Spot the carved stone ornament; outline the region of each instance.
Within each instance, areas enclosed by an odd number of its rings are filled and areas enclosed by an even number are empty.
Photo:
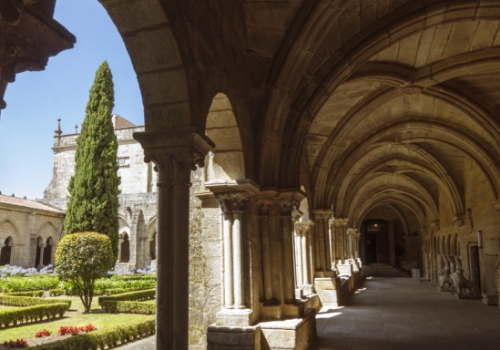
[[[457,213],[452,217],[452,221],[455,227],[459,227],[464,225],[464,222],[463,217],[464,217],[463,213]]]
[[[249,198],[249,195],[245,193],[230,193],[228,194],[222,194],[217,196],[217,197],[224,212],[242,211],[244,206],[246,202]]]
[[[274,198],[259,198],[257,202],[258,206],[259,214],[261,216],[266,216],[270,215],[270,210],[272,207],[274,202]]]

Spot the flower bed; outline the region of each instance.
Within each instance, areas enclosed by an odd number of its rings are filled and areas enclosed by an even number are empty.
[[[76,349],[81,350],[93,350],[111,348],[129,341],[154,334],[155,330],[155,320],[153,316],[147,320],[124,326],[119,326],[112,329],[104,330],[99,330],[91,333],[81,334],[48,344],[39,345],[31,348],[34,350],[72,350]]]

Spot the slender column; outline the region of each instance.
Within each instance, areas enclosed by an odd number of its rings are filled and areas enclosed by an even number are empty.
[[[304,229],[296,226],[295,230],[295,234],[296,250],[295,248],[296,256],[296,268],[297,282],[297,286],[299,287],[304,285],[304,272],[303,268],[304,264],[304,256],[305,258],[304,252],[302,248],[303,242],[302,243],[302,238],[304,234]]]
[[[243,245],[242,247],[243,236],[241,226],[243,215],[242,208],[249,196],[244,193],[226,193],[221,195],[216,193],[216,196],[219,200],[224,213],[224,244],[223,248],[224,262],[224,305],[226,309],[245,309],[244,278]]]
[[[232,240],[232,212],[224,212],[224,224],[223,228],[224,244],[223,248],[224,252],[223,254],[224,258],[224,274],[223,278],[224,282],[224,296],[225,308],[229,309],[234,307],[233,280],[233,261]]]
[[[302,196],[298,196],[298,192],[287,192],[282,194],[278,197],[278,201],[281,211],[281,222],[283,245],[283,262],[284,284],[284,298],[286,303],[293,303],[296,301],[295,294],[295,282],[294,253],[293,238],[294,240],[294,223],[292,217],[292,215],[296,216],[301,213],[294,209],[298,208]]]
[[[44,250],[46,246],[46,244],[39,244],[38,246],[40,249],[40,255],[39,266],[38,264],[37,268],[43,268],[44,264],[43,266],[44,254]]]
[[[144,149],[146,162],[155,161],[155,169],[158,173],[158,225],[157,290],[156,335],[156,349],[188,350],[189,345],[188,339],[189,321],[189,220],[190,181],[191,171],[195,169],[195,164],[202,166],[205,155],[214,147],[213,143],[204,136],[198,134],[192,129],[184,129],[165,132],[148,132],[134,133],[134,138],[139,141]]]
[[[361,236],[360,232],[355,235],[355,258],[358,259],[360,258],[359,253],[359,244]]]
[[[337,270],[336,265],[336,240],[335,235],[336,233],[334,223],[334,219],[330,218],[328,221],[329,237],[329,241],[330,247],[329,252],[330,250],[330,266],[332,271],[336,271]]]
[[[271,267],[271,255],[269,231],[270,227],[269,220],[269,209],[273,202],[273,198],[262,198],[258,200],[259,212],[259,218],[261,238],[261,247],[262,261],[264,292],[264,301],[267,302],[273,300],[272,270]]]
[[[241,309],[245,308],[244,288],[243,267],[242,240],[241,224],[242,218],[242,210],[235,210],[233,213],[233,246],[234,268],[233,272],[234,274],[234,284],[235,306],[236,309]]]
[[[315,228],[317,233],[316,237],[318,238],[317,244],[318,248],[320,266],[319,264],[319,271],[321,271],[323,276],[326,269],[326,255],[325,257],[326,249],[325,245],[324,224],[324,219],[322,211],[314,211]]]

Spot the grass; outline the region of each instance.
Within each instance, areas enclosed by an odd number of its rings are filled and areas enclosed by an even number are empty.
[[[0,343],[10,340],[20,339],[24,339],[28,340],[34,338],[36,332],[46,329],[56,334],[60,326],[84,326],[91,323],[99,329],[108,329],[122,324],[125,325],[131,322],[147,319],[151,315],[123,314],[115,314],[103,313],[97,303],[97,298],[93,300],[91,313],[86,314],[82,313],[84,309],[79,297],[63,297],[72,300],[72,305],[70,311],[66,313],[64,317],[52,322],[42,322],[14,327],[0,329]],[[2,310],[6,306],[0,306]]]

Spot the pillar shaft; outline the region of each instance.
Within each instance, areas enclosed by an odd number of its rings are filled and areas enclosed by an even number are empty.
[[[233,283],[233,261],[232,238],[232,213],[224,213],[224,223],[223,230],[224,244],[223,248],[224,254],[224,273],[223,277],[224,283],[224,304],[225,308],[233,308],[234,304]]]
[[[195,164],[202,166],[205,155],[214,147],[213,143],[204,136],[199,135],[193,129],[184,129],[158,133],[150,132],[134,133],[134,138],[139,141],[144,149],[146,162],[153,161],[156,165],[155,169],[158,173],[158,220],[157,295],[156,330],[156,349],[187,350],[189,345],[188,337],[189,295],[189,223],[190,179],[191,171],[195,169]]]
[[[259,220],[261,239],[262,270],[263,276],[263,283],[264,301],[267,302],[273,300],[273,292],[271,260],[270,226],[269,208],[272,204],[273,200],[269,198],[259,199],[258,205],[259,207]]]

